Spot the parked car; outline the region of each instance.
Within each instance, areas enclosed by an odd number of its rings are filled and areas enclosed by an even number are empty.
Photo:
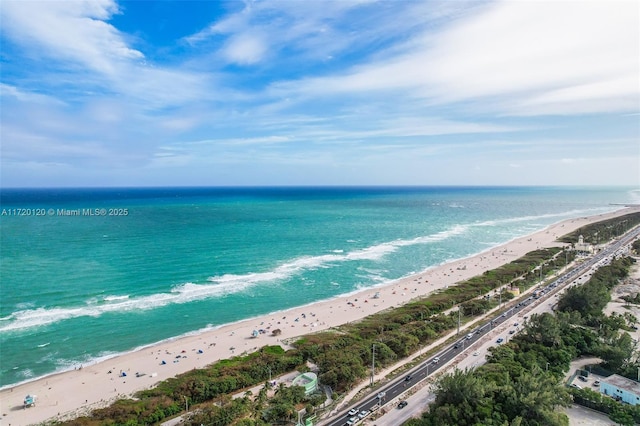
[[[584,382],[587,382],[587,378],[583,376],[579,375],[581,376],[578,376],[578,379]]]
[[[498,338],[496,342],[499,344],[503,342],[504,340],[504,339],[500,337],[501,338]]]
[[[598,380],[596,380],[593,382],[593,386],[598,386],[600,385],[600,381]]]
[[[401,409],[407,406],[408,404],[409,403],[405,400],[401,400],[403,401],[400,401],[397,407],[400,409]]]

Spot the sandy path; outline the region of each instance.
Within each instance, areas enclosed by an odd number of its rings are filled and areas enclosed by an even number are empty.
[[[194,368],[201,368],[215,361],[255,350],[264,345],[281,343],[281,339],[288,339],[360,319],[375,312],[403,304],[413,299],[498,267],[538,248],[562,245],[554,240],[586,224],[639,210],[639,206],[605,214],[562,221],[534,234],[520,238],[472,257],[445,264],[388,285],[346,297],[342,297],[251,319],[195,335],[184,337],[116,357],[98,364],[84,366],[80,369],[54,375],[0,392],[0,425],[13,426],[35,424],[53,418],[69,418],[109,403],[119,397],[130,395],[137,391],[154,386],[158,382]],[[250,336],[254,329],[282,329],[281,336],[276,337],[264,333],[255,339]],[[21,407],[26,394],[38,395],[37,407],[25,409]],[[371,299],[376,292],[380,293],[379,299]],[[127,377],[119,376],[124,371]],[[145,374],[136,378],[136,373]]]

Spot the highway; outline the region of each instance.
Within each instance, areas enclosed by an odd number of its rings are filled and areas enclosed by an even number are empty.
[[[531,295],[523,300],[513,301],[513,305],[499,315],[492,318],[485,323],[467,331],[465,335],[404,375],[396,379],[384,387],[369,395],[331,418],[320,421],[319,425],[336,426],[351,426],[359,423],[370,416],[376,410],[392,401],[397,401],[398,397],[440,369],[465,351],[472,344],[476,342],[489,333],[495,328],[508,321],[512,321],[512,317],[522,311],[525,307],[537,304],[542,301],[543,296],[567,287],[571,284],[580,285],[587,281],[595,270],[604,265],[609,264],[614,257],[624,255],[628,250],[630,245],[640,234],[640,227],[629,232],[619,239],[611,243],[587,260],[567,271],[551,282],[535,291],[535,296]]]

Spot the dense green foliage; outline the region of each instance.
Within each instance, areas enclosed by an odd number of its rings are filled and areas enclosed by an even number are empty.
[[[640,408],[621,404],[592,391],[565,388],[561,383],[564,372],[568,371],[572,359],[586,355],[600,356],[604,361],[603,366],[619,374],[637,373],[637,360],[634,356],[635,345],[628,333],[619,331],[628,322],[624,315],[604,316],[602,309],[610,298],[610,290],[627,276],[632,258],[616,259],[611,265],[600,268],[584,286],[573,289],[559,299],[557,315],[547,313],[531,316],[522,332],[516,335],[506,344],[491,348],[486,364],[473,371],[457,371],[438,380],[436,384],[436,400],[422,418],[409,421],[406,425],[415,426],[514,425],[549,426],[569,424],[566,415],[556,412],[556,407],[568,405],[571,394],[574,401],[609,414],[611,419],[621,424],[634,424],[640,421]]]
[[[575,244],[578,240],[579,236],[582,235],[586,243],[595,244],[599,244],[618,237],[622,235],[640,223],[640,213],[632,213],[587,225],[586,225],[558,239],[563,242]]]
[[[406,423],[413,426],[513,425],[567,426],[568,421],[564,415],[555,411],[556,407],[567,405],[570,400],[566,390],[561,384],[562,371],[568,369],[569,362],[579,352],[573,344],[579,341],[584,348],[597,338],[586,329],[574,329],[566,322],[559,321],[553,315],[545,314],[540,316],[532,316],[524,332],[514,338],[507,344],[492,348],[485,364],[473,371],[457,371],[453,374],[444,376],[436,383],[436,400],[422,418]]]

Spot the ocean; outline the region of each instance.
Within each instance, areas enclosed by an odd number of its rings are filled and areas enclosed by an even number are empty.
[[[0,387],[6,387],[103,359],[172,338],[198,332],[251,317],[375,287],[453,260],[468,257],[565,219],[599,214],[622,208],[612,203],[639,203],[640,191],[636,188],[497,187],[348,187],[306,188],[276,188],[0,189]]]

